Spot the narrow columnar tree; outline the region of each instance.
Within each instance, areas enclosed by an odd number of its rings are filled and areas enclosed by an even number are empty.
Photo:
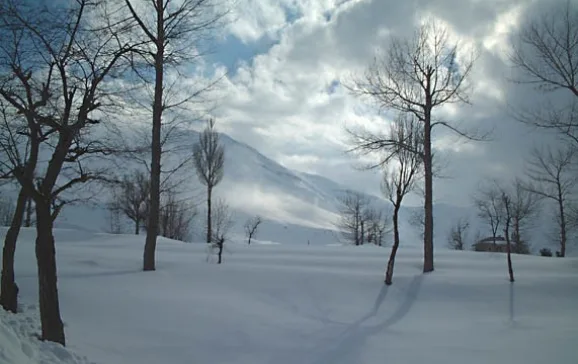
[[[207,245],[211,243],[213,238],[212,229],[212,196],[213,190],[221,181],[224,175],[224,166],[225,152],[224,147],[220,142],[219,132],[216,132],[214,119],[210,119],[202,133],[199,134],[198,140],[193,147],[193,160],[195,169],[200,182],[206,187],[207,197],[207,212],[206,239]]]

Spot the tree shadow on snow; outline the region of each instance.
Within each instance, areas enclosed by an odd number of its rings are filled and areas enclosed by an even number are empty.
[[[325,339],[309,352],[303,352],[301,360],[295,360],[295,357],[288,359],[292,363],[296,362],[312,364],[343,363],[356,363],[360,362],[360,355],[363,351],[364,343],[371,337],[386,330],[393,325],[401,321],[411,310],[417,298],[424,278],[424,274],[419,274],[412,279],[408,286],[403,300],[392,314],[388,317],[374,325],[364,325],[370,318],[377,318],[377,314],[384,303],[389,291],[391,287],[383,285],[380,290],[373,305],[368,313],[353,323],[347,326],[341,333],[336,336]],[[279,364],[284,362],[278,358],[270,362]]]

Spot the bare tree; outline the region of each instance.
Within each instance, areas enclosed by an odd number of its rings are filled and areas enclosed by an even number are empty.
[[[367,243],[374,244],[378,246],[383,246],[385,238],[390,226],[390,216],[381,210],[375,208],[371,208],[366,210],[365,219],[366,232],[365,233]]]
[[[185,241],[190,241],[190,226],[197,213],[196,207],[185,200],[178,200],[176,192],[171,189],[162,195],[161,200],[161,204],[159,230],[160,235],[170,239]]]
[[[257,233],[259,225],[263,222],[260,216],[256,216],[247,220],[244,226],[245,233],[247,238],[248,245],[250,245],[252,240]]]
[[[510,57],[511,62],[524,73],[525,78],[519,78],[517,82],[532,84],[546,91],[551,91],[561,89],[566,89],[578,97],[578,51],[575,47],[578,43],[578,10],[567,0],[565,6],[552,6],[548,12],[541,13],[539,17],[532,19],[525,24],[521,30],[517,40],[514,44],[514,50]]]
[[[478,212],[478,217],[482,219],[490,227],[492,235],[492,239],[495,249],[496,245],[497,235],[500,227],[503,223],[504,217],[502,206],[501,187],[494,181],[493,183],[484,186],[480,186],[479,190],[474,198],[474,202]]]
[[[524,188],[524,182],[516,177],[511,186],[511,191],[508,192],[510,199],[510,204],[509,208],[511,216],[513,232],[512,233],[512,238],[514,245],[514,252],[520,254],[529,254],[528,244],[522,235],[526,227],[530,225],[540,211],[540,197],[536,194],[531,192]]]
[[[518,82],[531,84],[547,91],[551,91],[559,89],[567,89],[578,97],[578,51],[575,47],[578,43],[578,10],[567,0],[565,6],[553,6],[546,12],[541,13],[539,17],[532,19],[525,24],[521,30],[517,40],[514,44],[514,50],[510,57],[511,62],[524,73],[525,78],[519,78]]]
[[[150,182],[147,175],[140,171],[136,171],[124,176],[122,180],[115,188],[113,194],[110,208],[120,212],[135,224],[135,228],[134,232],[137,236],[140,233],[141,225],[147,217],[150,194]]]
[[[517,120],[538,128],[554,130],[578,145],[578,9],[567,0],[564,7],[561,3],[555,4],[546,12],[542,12],[539,16],[529,20],[521,29],[513,45],[513,51],[510,56],[510,60],[514,66],[522,72],[522,76],[515,78],[517,82],[534,86],[546,93],[550,93],[554,91],[569,91],[571,95],[575,96],[567,106],[562,108],[541,105],[537,108],[525,107],[523,111],[518,111],[514,113]]]
[[[341,231],[341,235],[345,242],[358,246],[364,244],[365,240],[365,233],[367,212],[370,202],[366,196],[358,192],[352,191],[347,191],[339,198],[339,208],[340,218],[336,225],[337,228]]]
[[[184,63],[190,63],[201,57],[203,46],[213,30],[217,28],[227,11],[219,10],[217,0],[185,0],[181,1],[161,0],[146,1],[142,0],[124,0],[131,15],[144,37],[151,46],[142,53],[144,66],[154,68],[154,80],[150,81],[144,76],[146,72],[138,71],[140,62],[135,62],[135,69],[140,77],[148,82],[154,83],[153,106],[152,110],[151,167],[150,213],[142,266],[145,271],[155,269],[155,254],[160,210],[161,160],[162,149],[161,132],[163,115],[164,111],[174,108],[183,107],[199,96],[206,88],[193,91],[188,90],[187,95],[183,98],[175,99],[175,85],[177,81],[169,83],[165,76],[167,71],[171,68],[176,71],[178,66]]]
[[[558,225],[560,249],[560,256],[564,257],[566,253],[566,248],[568,237],[569,227],[567,223],[570,210],[571,196],[578,182],[576,174],[572,167],[574,160],[576,151],[574,148],[566,147],[556,150],[549,147],[547,148],[533,150],[528,161],[528,169],[527,171],[528,183],[524,185],[524,189],[533,193],[540,197],[553,201],[556,205],[557,210],[556,217]]]
[[[121,219],[121,212],[113,206],[108,207],[108,219],[109,227],[107,232],[111,234],[121,234],[122,232]]]
[[[38,144],[30,144],[26,134],[27,128],[20,115],[6,104],[3,99],[0,99],[0,110],[2,126],[0,130],[0,149],[5,157],[0,160],[0,176],[3,181],[9,179],[14,180],[14,172],[18,167],[27,178],[32,178],[38,158]],[[17,239],[23,222],[26,202],[30,200],[25,188],[21,185],[15,206],[12,201],[4,204],[2,223],[10,226],[5,236],[4,241],[2,259],[2,271],[0,287],[0,303],[5,310],[16,313],[18,304],[18,287],[15,281],[14,268],[14,261]]]
[[[100,179],[103,171],[90,169],[83,162],[91,156],[107,154],[110,150],[103,142],[93,138],[92,131],[100,124],[97,113],[110,100],[104,82],[110,76],[122,73],[124,56],[133,50],[132,46],[121,41],[121,33],[127,29],[122,22],[111,24],[106,17],[100,17],[106,10],[107,3],[94,4],[86,0],[79,0],[71,4],[55,4],[28,7],[27,1],[7,0],[0,3],[0,29],[3,40],[0,44],[0,68],[2,72],[0,83],[0,95],[13,114],[20,115],[28,139],[29,157],[28,162],[18,164],[13,172],[25,195],[34,201],[37,222],[36,254],[38,267],[39,303],[43,340],[66,344],[59,306],[53,223],[68,199],[64,197],[66,192],[79,184]],[[37,161],[41,143],[51,154],[45,167],[39,175],[34,175],[35,168],[30,167],[30,160]]]
[[[414,189],[416,180],[418,179],[422,162],[421,149],[423,145],[423,128],[413,116],[402,115],[392,127],[391,134],[392,139],[409,146],[409,149],[401,149],[396,153],[394,161],[397,163],[396,170],[390,172],[384,171],[384,177],[382,181],[382,189],[383,193],[393,205],[393,220],[394,242],[391,252],[386,271],[385,280],[385,285],[391,285],[396,255],[400,243],[399,228],[399,213],[402,203],[404,197]]]
[[[214,214],[214,228],[212,232],[211,247],[215,250],[217,250],[217,255],[218,259],[217,264],[222,264],[222,255],[226,241],[228,240],[228,235],[229,231],[233,225],[233,222],[229,207],[224,201],[219,199],[216,204]]]
[[[466,241],[468,240],[468,232],[470,225],[468,219],[464,218],[459,218],[456,222],[450,231],[448,238],[448,247],[453,250],[465,250]]]
[[[211,119],[204,130],[199,136],[197,143],[193,147],[193,162],[200,182],[206,186],[207,196],[207,222],[206,229],[207,243],[211,243],[213,235],[212,232],[211,210],[213,189],[219,184],[223,177],[224,173],[224,156],[225,154],[224,147],[220,142],[220,137],[214,126],[215,122]]]
[[[15,213],[16,208],[15,204],[13,200],[7,197],[0,197],[0,226],[10,226]]]
[[[423,160],[425,185],[425,198],[424,261],[423,272],[434,271],[433,246],[433,175],[432,130],[437,126],[442,126],[464,137],[474,140],[481,140],[485,137],[465,132],[449,122],[435,118],[434,111],[447,104],[468,102],[468,92],[466,83],[474,63],[474,54],[464,57],[458,54],[460,44],[452,43],[447,32],[441,25],[434,22],[428,22],[417,29],[414,37],[410,40],[393,38],[387,53],[378,55],[363,77],[358,78],[350,88],[353,94],[372,99],[381,109],[389,110],[411,115],[424,125],[423,150],[418,152],[404,141],[396,140],[390,136],[366,131],[349,131],[353,138],[353,151],[368,153],[377,151],[385,152],[380,164],[384,164],[402,149],[418,153]]]

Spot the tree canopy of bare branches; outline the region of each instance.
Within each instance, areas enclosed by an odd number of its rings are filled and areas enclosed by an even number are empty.
[[[81,162],[93,155],[102,155],[110,152],[102,140],[96,139],[91,131],[100,124],[102,106],[110,101],[104,82],[110,77],[119,75],[126,69],[124,59],[135,47],[120,40],[126,28],[123,23],[111,24],[102,15],[106,10],[107,2],[93,3],[87,0],[80,0],[65,6],[60,3],[40,5],[17,0],[6,0],[0,4],[0,29],[2,40],[0,44],[0,96],[13,113],[21,116],[22,124],[28,139],[28,161],[15,166],[12,172],[26,195],[34,200],[37,222],[36,254],[38,266],[39,300],[42,331],[42,339],[65,344],[65,337],[59,307],[53,226],[53,222],[66,202],[62,196],[67,191],[81,183],[102,179],[102,171],[91,169]],[[46,149],[50,156],[42,173],[34,174],[35,166],[41,147]],[[94,22],[98,17],[104,26],[94,27]]]
[[[474,203],[478,211],[478,217],[481,219],[490,227],[494,245],[495,247],[500,226],[503,224],[503,212],[501,202],[501,188],[495,180],[493,183],[480,186],[478,191],[474,198]]]
[[[150,194],[150,182],[148,177],[144,172],[136,171],[131,174],[125,175],[116,188],[113,194],[113,199],[111,202],[111,209],[121,212],[129,219],[134,222],[135,226],[134,233],[138,235],[140,232],[142,224],[148,215],[148,209]]]
[[[365,195],[355,191],[347,190],[339,198],[339,204],[338,208],[340,217],[335,225],[340,232],[342,238],[345,243],[357,246],[371,243],[382,246],[388,224],[388,217],[381,211],[372,206],[370,199]]]
[[[546,12],[528,21],[521,29],[513,45],[513,51],[510,56],[510,60],[514,67],[521,71],[522,75],[514,80],[523,84],[529,84],[546,93],[557,91],[567,92],[573,96],[569,104],[564,107],[546,106],[542,105],[538,108],[527,107],[522,111],[514,112],[516,119],[526,124],[543,129],[553,129],[578,146],[578,9],[567,0],[564,6],[560,3],[555,4]]]
[[[423,124],[423,149],[418,152],[423,159],[425,188],[425,203],[424,260],[423,272],[429,272],[434,270],[433,251],[433,176],[432,129],[438,126],[447,128],[461,136],[474,140],[481,140],[485,137],[461,130],[450,122],[435,117],[434,111],[444,104],[469,103],[467,81],[474,63],[475,55],[461,57],[459,44],[452,42],[446,30],[438,23],[431,21],[420,26],[411,40],[394,38],[386,53],[378,55],[362,77],[357,78],[349,88],[354,95],[371,99],[381,109],[410,115]],[[353,147],[350,151],[362,153],[382,152],[383,156],[380,164],[386,163],[401,150],[416,152],[414,147],[410,145],[404,140],[397,140],[392,135],[350,130]]]
[[[405,143],[409,148],[402,148],[395,154],[395,158],[390,162],[395,162],[394,166],[387,165],[384,167],[390,167],[392,171],[384,170],[384,176],[382,182],[382,191],[385,196],[393,205],[393,220],[394,242],[387,266],[385,278],[385,285],[392,285],[393,272],[396,254],[400,244],[399,225],[399,212],[404,197],[414,189],[416,181],[420,176],[420,172],[423,159],[421,153],[423,146],[423,130],[422,126],[412,115],[400,114],[400,116],[392,126],[391,134],[393,139],[401,143]]]
[[[560,256],[564,257],[566,253],[566,248],[570,226],[568,224],[568,218],[570,211],[571,198],[578,181],[573,165],[576,155],[576,149],[569,147],[564,147],[558,150],[548,147],[533,150],[528,161],[527,175],[528,181],[523,188],[539,197],[552,201],[556,204],[556,220],[558,224],[560,249]]]
[[[211,217],[212,194],[213,190],[223,178],[224,174],[224,166],[225,152],[224,147],[220,142],[220,137],[218,132],[216,131],[214,119],[210,119],[204,131],[199,135],[198,141],[193,145],[193,161],[196,172],[200,182],[207,188],[207,218],[206,235],[208,245],[212,240],[212,224]]]
[[[208,88],[204,87],[197,90],[186,90],[183,97],[176,97],[178,77],[172,83],[165,74],[171,69],[177,71],[176,66],[197,61],[203,54],[202,50],[217,28],[227,12],[218,6],[226,3],[215,0],[185,0],[181,1],[167,0],[124,0],[131,18],[135,22],[141,37],[147,40],[147,47],[133,61],[134,70],[141,79],[154,84],[151,135],[151,177],[150,214],[143,258],[143,270],[155,270],[155,254],[160,210],[161,160],[162,149],[161,132],[164,111],[175,108],[183,108],[202,94]],[[142,68],[154,68],[154,80],[149,80]]]
[[[466,241],[468,238],[468,232],[470,225],[469,221],[465,218],[459,218],[450,230],[448,238],[448,247],[453,250],[464,250],[466,245]]]

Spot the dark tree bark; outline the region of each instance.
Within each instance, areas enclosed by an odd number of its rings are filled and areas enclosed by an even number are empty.
[[[31,227],[32,225],[33,206],[32,205],[32,198],[28,198],[27,200],[26,207],[26,216],[24,224],[25,227]]]
[[[431,101],[427,101],[431,98],[427,95],[426,100],[426,109],[424,121],[424,158],[423,162],[424,166],[425,191],[424,196],[424,252],[423,273],[434,271],[433,223],[433,178],[431,142]],[[431,91],[429,76],[427,80],[426,94],[430,95]]]
[[[39,303],[42,332],[42,339],[59,343],[65,346],[65,339],[64,328],[60,313],[58,292],[57,285],[57,273],[55,243],[52,229],[53,221],[50,204],[36,202],[37,223],[36,227],[37,233],[35,248],[38,267],[39,297]]]
[[[385,278],[385,284],[390,285],[392,284],[395,261],[396,256],[400,241],[399,230],[398,225],[399,227],[398,219],[399,211],[399,207],[394,208],[393,219],[394,241],[390,255],[387,266]]]
[[[207,220],[206,235],[207,243],[211,243],[212,239],[212,218],[211,220],[212,214],[211,208],[212,206],[212,188],[208,186],[207,187]]]
[[[512,218],[511,211],[511,198],[504,192],[502,192],[502,207],[504,210],[505,220],[504,235],[505,233],[507,258],[508,270],[510,282],[515,282],[514,276],[511,255],[511,250],[510,231],[509,231]]]
[[[2,259],[2,270],[0,292],[0,303],[5,310],[16,313],[18,306],[18,287],[15,281],[14,268],[14,259],[16,248],[17,239],[21,228],[26,204],[28,198],[22,187],[18,196],[15,210],[10,227],[5,236]]]
[[[155,40],[156,52],[154,60],[155,76],[155,86],[153,106],[152,127],[151,157],[150,196],[150,206],[147,227],[147,232],[143,259],[143,270],[148,271],[155,270],[155,260],[156,244],[159,228],[160,190],[161,160],[162,147],[161,142],[161,134],[163,103],[164,54],[165,44],[165,19],[163,11],[157,11],[157,18],[156,23],[157,27]],[[164,4],[164,0],[157,0],[155,5],[157,9],[162,9]]]

